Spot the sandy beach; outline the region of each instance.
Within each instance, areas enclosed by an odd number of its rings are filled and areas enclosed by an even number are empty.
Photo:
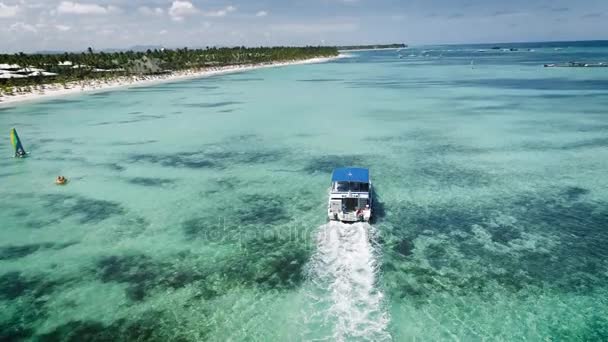
[[[323,63],[336,59],[346,57],[342,54],[338,56],[327,58],[315,58],[303,60],[269,63],[206,68],[177,71],[169,74],[156,75],[120,76],[105,80],[88,80],[63,84],[55,83],[32,87],[31,91],[22,93],[16,92],[12,95],[1,94],[0,98],[0,106],[30,101],[35,101],[50,98],[82,93],[88,93],[128,87],[148,86],[153,84],[183,80],[208,77],[218,75],[245,71],[263,68],[287,66],[300,64]]]

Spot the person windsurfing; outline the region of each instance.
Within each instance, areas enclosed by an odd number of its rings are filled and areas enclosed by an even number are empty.
[[[15,151],[14,157],[21,158],[27,157],[27,153],[24,148],[19,138],[19,137],[15,128],[12,128],[10,134],[10,139]]]

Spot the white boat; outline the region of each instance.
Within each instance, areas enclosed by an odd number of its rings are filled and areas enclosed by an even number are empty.
[[[369,175],[369,170],[365,168],[338,168],[333,171],[328,206],[328,219],[346,222],[369,221],[372,215],[372,184]]]

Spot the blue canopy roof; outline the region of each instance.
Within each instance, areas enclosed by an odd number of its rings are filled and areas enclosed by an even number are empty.
[[[336,182],[345,181],[354,182],[369,183],[369,169],[363,168],[337,168],[333,170],[332,178],[332,182]]]

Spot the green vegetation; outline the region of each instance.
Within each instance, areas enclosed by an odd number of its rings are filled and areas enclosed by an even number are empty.
[[[65,85],[69,82],[77,82],[95,79],[108,79],[118,76],[143,75],[170,73],[174,71],[247,64],[256,64],[309,59],[317,57],[329,57],[339,55],[336,47],[309,47],[269,47],[247,48],[243,47],[225,48],[208,47],[204,49],[190,49],[186,48],[173,50],[163,49],[149,50],[145,52],[128,51],[124,52],[94,52],[90,47],[87,52],[77,53],[51,54],[0,54],[0,64],[8,64],[14,73],[23,68],[38,68],[57,75],[50,76],[32,76],[20,78],[0,78],[0,94],[8,94],[22,87],[40,86],[44,84],[52,83]],[[26,70],[21,73],[26,74]]]
[[[399,48],[406,48],[409,46],[408,45],[400,43],[401,44],[390,44],[370,45],[366,45],[346,46],[342,46],[336,47],[340,50],[355,50],[374,49],[378,49]]]

